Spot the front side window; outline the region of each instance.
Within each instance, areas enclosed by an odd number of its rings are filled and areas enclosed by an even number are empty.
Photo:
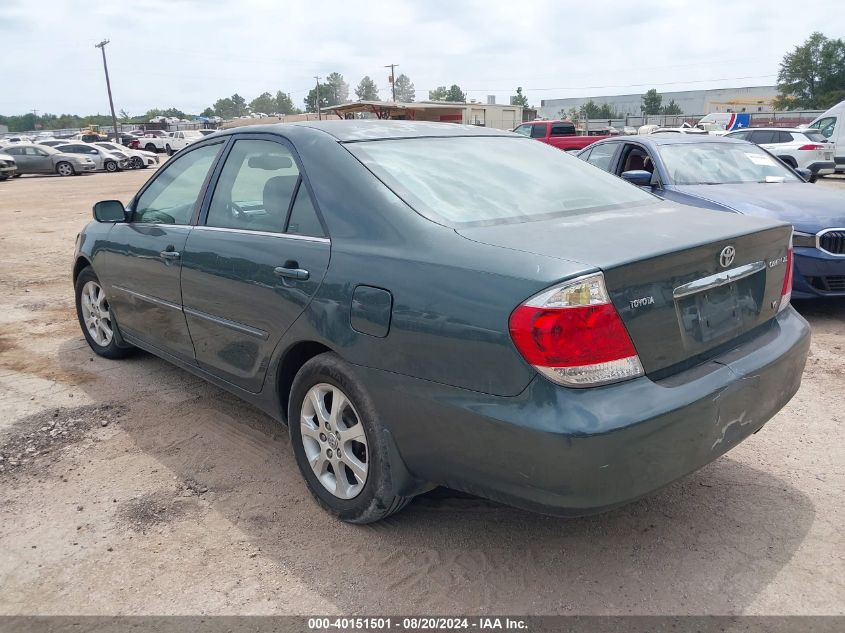
[[[763,150],[751,144],[715,143],[690,143],[660,146],[659,151],[669,178],[669,182],[676,185],[723,184],[733,184],[753,182],[770,183],[789,181],[799,181],[798,177]]]
[[[139,197],[135,205],[132,222],[188,225],[198,197],[209,171],[223,144],[219,143],[199,148],[175,158]]]
[[[748,130],[742,130],[744,131],[732,133],[727,135],[728,138],[734,138],[742,140],[748,140],[750,133]]]
[[[209,209],[206,224],[214,227],[283,232],[291,202],[299,181],[300,174],[290,150],[282,144],[264,140],[237,140],[227,158],[214,192]]]
[[[509,136],[493,137],[411,138],[349,143],[344,146],[413,209],[433,221],[453,227],[528,221],[550,217],[600,212],[617,207],[654,203],[654,197],[549,145]]]
[[[753,131],[750,136],[751,143],[760,144],[768,144],[777,142],[776,138],[778,133],[770,131]]]
[[[521,125],[514,130],[515,133],[524,136],[530,136],[532,125]]]

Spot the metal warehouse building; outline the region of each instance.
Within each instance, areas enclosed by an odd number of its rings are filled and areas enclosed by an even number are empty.
[[[701,115],[713,112],[769,112],[773,110],[772,103],[777,94],[776,86],[747,87],[669,92],[660,92],[664,106],[673,100],[681,109],[683,114],[692,115]],[[620,114],[637,116],[641,115],[642,93],[632,94],[542,100],[539,112],[541,117],[550,119],[565,116],[573,108],[579,108],[591,100],[598,105],[607,104]]]

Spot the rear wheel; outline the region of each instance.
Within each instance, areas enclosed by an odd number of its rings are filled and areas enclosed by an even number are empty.
[[[795,159],[793,157],[789,156],[781,156],[780,159],[785,163],[794,169],[795,168],[797,168],[797,163]]]
[[[106,358],[115,359],[123,358],[132,352],[133,348],[117,343],[120,337],[117,325],[112,316],[105,293],[97,277],[91,268],[87,267],[79,274],[75,286],[77,316],[84,336],[92,350],[97,354]]]
[[[147,143],[145,146],[145,150],[151,152],[155,153],[158,151],[155,145],[151,143]]]
[[[167,144],[166,147],[166,152],[168,156],[172,156],[174,152],[169,144]]]
[[[56,172],[61,176],[70,176],[75,175],[75,169],[69,162],[63,161],[56,164]]]
[[[396,495],[390,475],[391,471],[390,455],[384,429],[363,384],[354,376],[349,365],[332,352],[313,357],[298,372],[292,385],[288,415],[290,435],[297,463],[311,493],[322,507],[345,522],[364,524],[378,521],[403,508],[412,498]]]

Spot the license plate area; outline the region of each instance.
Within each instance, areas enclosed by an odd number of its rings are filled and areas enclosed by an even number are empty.
[[[675,297],[676,309],[685,346],[692,349],[704,347],[738,335],[756,325],[762,312],[765,289],[765,276],[764,267],[753,266],[732,277],[730,272],[714,276],[712,281],[695,286],[675,289]]]

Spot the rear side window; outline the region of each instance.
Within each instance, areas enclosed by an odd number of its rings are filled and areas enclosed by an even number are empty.
[[[15,156],[16,155],[22,155],[23,153],[20,148],[10,147],[0,150],[4,153]]]
[[[536,124],[532,126],[531,135],[532,138],[545,138],[546,134],[547,126],[546,124]]]
[[[325,237],[325,234],[314,207],[310,196],[304,183],[300,181],[300,185],[291,212],[286,232],[291,234],[316,237]]]
[[[567,124],[556,124],[552,125],[550,135],[553,136],[571,136],[575,135],[575,126]]]
[[[291,201],[299,181],[299,171],[288,147],[275,142],[263,140],[237,140],[233,147],[222,170],[211,201],[206,222],[207,226],[276,232],[283,233]]]
[[[806,131],[802,134],[810,141],[818,143],[825,142],[828,140],[821,132]]]

